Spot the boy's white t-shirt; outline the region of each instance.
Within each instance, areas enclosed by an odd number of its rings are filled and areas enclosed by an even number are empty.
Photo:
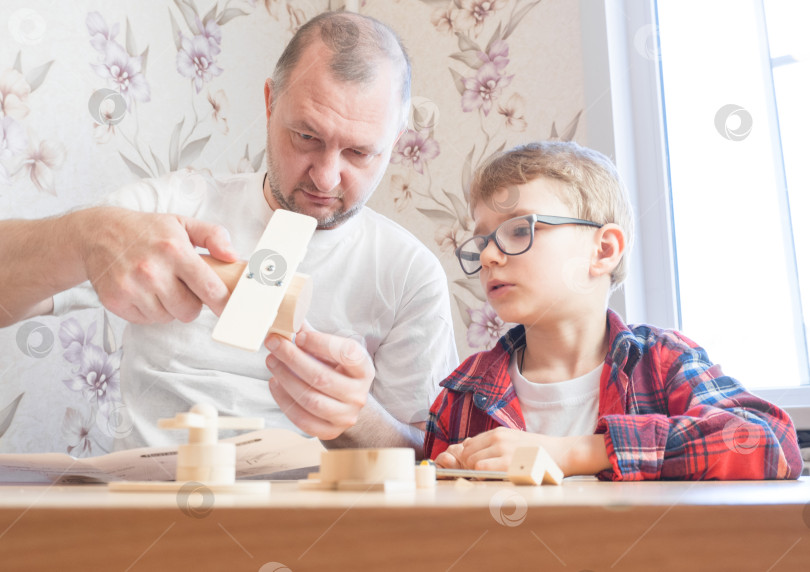
[[[577,378],[555,383],[535,383],[526,379],[519,370],[517,362],[517,351],[510,360],[509,373],[519,401],[528,432],[556,436],[589,435],[594,433],[598,419],[600,379],[605,364],[601,364],[595,369]]]

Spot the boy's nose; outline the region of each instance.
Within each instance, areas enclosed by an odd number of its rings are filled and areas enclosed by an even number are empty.
[[[494,264],[503,264],[507,255],[502,252],[497,246],[494,240],[490,240],[480,254],[480,262],[482,267]]]

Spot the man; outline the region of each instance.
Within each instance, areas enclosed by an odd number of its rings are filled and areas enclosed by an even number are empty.
[[[88,278],[104,305],[131,322],[124,335],[121,382],[133,429],[121,445],[163,444],[170,438],[155,426],[157,418],[171,416],[198,401],[214,403],[221,415],[264,416],[272,426],[296,428],[322,439],[327,446],[411,446],[421,453],[422,431],[438,382],[458,363],[452,332],[446,279],[436,258],[408,232],[364,206],[381,180],[398,136],[403,132],[410,103],[410,65],[395,33],[374,19],[353,14],[327,12],[302,26],[279,59],[273,78],[264,84],[267,113],[267,175],[238,175],[220,179],[205,173],[178,173],[124,187],[110,199],[112,206],[80,211],[47,221],[9,221],[0,230],[28,248],[30,256],[54,256],[51,272],[17,260],[7,273],[21,276],[20,281],[0,285],[0,301],[7,309],[2,325],[49,310],[59,313],[85,304],[81,291],[57,292]],[[311,325],[292,342],[272,336],[265,342],[271,354],[252,354],[211,342],[210,333],[228,295],[224,286],[194,251],[194,245],[206,248],[217,258],[227,261],[248,257],[274,210],[282,208],[316,217],[319,226],[298,271],[313,276],[314,296],[308,318]],[[32,277],[40,284],[27,293],[21,292]],[[12,254],[0,250],[0,260]],[[267,394],[268,367],[272,376]]]

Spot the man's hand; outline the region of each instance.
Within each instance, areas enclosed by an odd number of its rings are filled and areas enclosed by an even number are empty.
[[[366,402],[375,371],[371,358],[363,347],[355,340],[318,332],[305,324],[293,343],[277,335],[270,335],[264,343],[270,352],[265,363],[273,375],[269,382],[270,390],[276,402],[285,414],[295,425],[308,434],[324,440],[334,439],[357,422],[361,410]]]
[[[238,259],[230,244],[227,232],[221,226],[178,215],[146,213],[110,207],[103,207],[74,213],[82,224],[80,251],[87,275],[104,306],[117,315],[133,323],[165,323],[176,319],[188,323],[198,316],[203,303],[220,315],[230,294],[223,282],[195,251],[194,246],[207,248],[213,257],[226,262],[232,262]]]
[[[558,437],[499,427],[449,446],[446,450],[438,455],[435,462],[441,468],[468,469],[491,471],[507,471],[515,451],[518,447],[542,446],[562,470],[565,475],[590,475],[611,467],[607,454],[603,435],[590,435]]]

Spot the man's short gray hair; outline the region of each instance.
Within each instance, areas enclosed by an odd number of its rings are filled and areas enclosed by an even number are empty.
[[[402,125],[406,122],[410,108],[411,64],[402,42],[393,30],[378,20],[364,15],[342,12],[325,12],[314,17],[303,25],[295,34],[278,60],[272,78],[275,92],[282,95],[286,89],[290,75],[306,49],[318,39],[333,53],[329,66],[337,81],[357,83],[369,83],[376,78],[380,61],[387,60],[398,66],[401,72]]]

